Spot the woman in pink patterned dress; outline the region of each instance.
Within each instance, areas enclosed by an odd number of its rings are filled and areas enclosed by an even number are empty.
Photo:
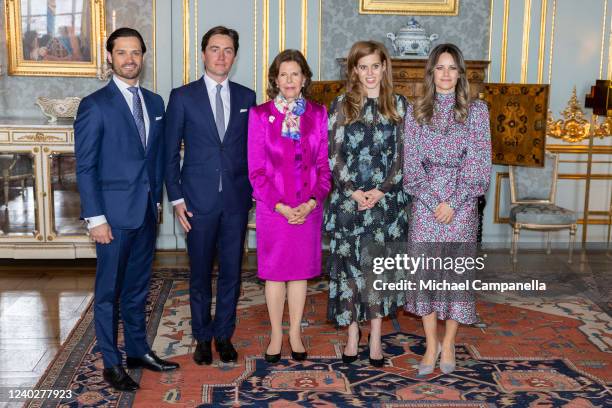
[[[426,66],[425,85],[425,95],[407,109],[405,124],[404,187],[413,198],[412,210],[409,219],[409,242],[426,250],[440,253],[440,247],[445,245],[456,250],[476,243],[478,223],[477,208],[477,197],[488,191],[491,169],[491,148],[488,110],[486,104],[479,100],[470,101],[464,58],[460,50],[454,44],[441,44],[433,49]],[[455,338],[459,323],[470,324],[477,322],[474,300],[469,296],[458,302],[456,295],[441,292],[409,291],[407,297],[406,310],[422,317],[427,345],[426,351],[419,366],[419,374],[423,375],[432,373],[440,353],[440,368],[447,374],[455,369]],[[437,319],[446,320],[446,328],[442,343],[437,340]],[[428,270],[423,275],[427,278]]]

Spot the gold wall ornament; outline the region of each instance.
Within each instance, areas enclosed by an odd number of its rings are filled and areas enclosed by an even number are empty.
[[[548,110],[547,127],[547,135],[571,143],[579,142],[588,138],[591,124],[586,118],[577,97],[575,85],[566,108],[561,113],[562,119],[554,120],[552,112]]]
[[[359,0],[359,14],[386,14],[409,15],[458,15],[459,9],[459,0]]]
[[[612,135],[612,117],[605,117],[602,123],[595,123],[595,125],[593,129],[594,135],[596,137],[598,137],[602,139],[605,137],[610,136]]]
[[[601,123],[594,114],[592,121],[587,119],[577,98],[575,85],[566,108],[561,113],[562,119],[554,120],[552,112],[548,110],[547,127],[547,135],[571,143],[577,143],[582,141],[588,139],[592,129],[593,137],[598,137],[602,139],[612,134],[612,118],[608,117],[604,117]]]
[[[96,77],[105,61],[104,52],[105,25],[104,0],[56,0],[56,10],[74,10],[68,16],[68,20],[53,19],[48,21],[47,15],[39,16],[29,9],[22,7],[22,0],[5,0],[5,31],[7,42],[8,75],[29,76],[57,76]],[[47,31],[37,31],[32,22],[44,19],[43,24]],[[59,21],[74,21],[71,25],[60,25]],[[78,19],[80,24],[74,23]]]
[[[22,141],[41,142],[62,141],[63,139],[59,137],[52,135],[47,135],[43,133],[39,132],[37,132],[37,133],[29,135],[27,135],[16,138],[17,141]],[[36,147],[34,151],[36,154],[39,150]]]

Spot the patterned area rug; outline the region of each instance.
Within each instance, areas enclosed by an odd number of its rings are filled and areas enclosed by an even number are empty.
[[[212,366],[197,366],[192,359],[195,343],[191,336],[187,271],[157,270],[154,276],[147,308],[149,337],[157,354],[181,363],[181,370],[162,374],[138,370],[131,373],[140,383],[142,389],[134,394],[112,392],[101,377],[102,360],[96,348],[91,308],[87,311],[38,385],[39,389],[72,389],[74,399],[59,401],[43,400],[29,401],[28,407],[357,407],[612,407],[612,319],[587,300],[576,298],[552,299],[481,298],[477,306],[481,319],[488,324],[487,328],[461,327],[458,334],[457,370],[448,376],[437,370],[427,377],[418,377],[416,368],[424,349],[424,339],[419,319],[402,313],[396,319],[383,322],[384,346],[388,361],[385,367],[377,370],[368,365],[367,345],[362,341],[359,360],[353,364],[343,364],[340,358],[346,334],[326,322],[326,285],[324,280],[310,282],[302,337],[310,355],[306,362],[290,360],[288,343],[283,344],[283,359],[276,365],[267,364],[261,356],[268,343],[268,320],[262,285],[252,272],[244,272],[236,333],[232,339],[241,357],[237,364],[222,364],[216,355]]]

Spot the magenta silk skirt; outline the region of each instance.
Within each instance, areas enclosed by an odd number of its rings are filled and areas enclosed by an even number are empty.
[[[320,276],[322,267],[321,263],[322,249],[321,242],[323,210],[322,206],[318,206],[311,212],[303,225],[292,225],[288,223],[286,218],[270,209],[262,201],[257,201],[256,210],[256,231],[257,247],[258,277],[264,280],[280,281],[303,280]]]

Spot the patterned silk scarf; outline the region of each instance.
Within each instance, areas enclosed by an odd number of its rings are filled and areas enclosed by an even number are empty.
[[[280,93],[274,98],[274,103],[279,112],[285,115],[282,125],[282,136],[295,140],[300,140],[300,117],[305,112],[306,104],[306,100],[301,96],[289,103]]]

